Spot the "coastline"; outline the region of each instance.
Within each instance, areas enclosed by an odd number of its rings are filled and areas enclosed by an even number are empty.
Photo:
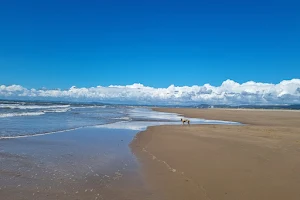
[[[151,186],[140,172],[140,165],[130,148],[129,145],[135,137],[137,133],[149,127],[153,127],[161,125],[180,125],[180,116],[173,113],[165,113],[152,111],[148,108],[136,108],[131,110],[128,116],[120,118],[127,121],[119,121],[115,122],[56,131],[22,135],[2,136],[0,139],[0,159],[2,163],[0,170],[0,196],[6,199],[77,199],[91,199],[141,199],[145,198],[159,200],[163,193],[157,191],[153,191]],[[211,124],[236,124],[233,122],[229,122],[214,120],[206,120],[192,118],[193,122],[200,124],[206,123]]]
[[[299,110],[295,111],[287,110],[271,110],[267,109],[263,110],[259,109],[207,109],[185,108],[153,108],[154,111],[162,112],[177,113],[184,116],[188,117],[199,118],[203,118],[209,120],[218,120],[233,121],[251,125],[274,126],[280,126],[293,127],[298,126],[298,122],[300,114]]]
[[[144,177],[156,193],[162,195],[163,199],[250,199],[297,199],[300,195],[298,188],[300,181],[300,159],[298,155],[300,151],[300,116],[299,112],[252,110],[253,111],[243,110],[166,108],[153,108],[153,110],[162,112],[177,113],[190,118],[203,118],[211,120],[217,120],[236,121],[247,125],[243,126],[219,125],[166,125],[150,127],[136,135],[130,146],[132,151],[141,163]]]
[[[158,119],[176,119],[181,117],[171,113],[179,114],[192,119],[190,126],[174,122],[147,121],[147,118],[155,117],[157,113],[148,112],[148,117],[138,112],[136,117],[144,116],[143,121],[121,122],[60,132],[60,134],[46,134],[35,137],[24,137],[0,140],[0,158],[3,163],[0,170],[0,195],[7,199],[21,199],[25,198],[34,199],[86,199],[153,199],[157,200],[208,199],[280,199],[284,198],[295,199],[299,194],[296,188],[300,181],[300,162],[298,156],[300,149],[300,128],[297,123],[300,119],[296,112],[273,112],[255,111],[251,112],[235,110],[209,109],[208,110],[190,109],[154,108],[155,111],[166,112],[159,115]],[[209,120],[241,121],[242,126],[230,122],[226,125],[219,121],[220,124],[194,124],[209,122]],[[207,119],[199,122],[197,118]],[[148,127],[145,132],[143,127]]]

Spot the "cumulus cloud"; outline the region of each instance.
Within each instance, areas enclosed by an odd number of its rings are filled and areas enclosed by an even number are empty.
[[[78,88],[74,86],[67,90],[55,89],[28,89],[19,85],[12,85],[8,86],[4,85],[0,85],[0,98],[13,99],[42,99],[55,100],[100,101],[104,102],[121,103],[154,104],[199,104],[203,103],[212,104],[300,104],[300,79],[293,79],[291,80],[284,80],[277,84],[263,83],[255,82],[251,81],[241,84],[231,80],[224,81],[220,86],[213,86],[209,84],[205,84],[201,86],[196,85],[192,86],[179,86],[171,85],[166,88],[154,88],[138,83],[130,85],[111,85],[107,87],[100,86],[87,88]]]

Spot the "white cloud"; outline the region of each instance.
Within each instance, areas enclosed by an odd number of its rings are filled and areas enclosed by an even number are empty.
[[[166,88],[154,88],[138,83],[123,86],[119,85],[111,85],[107,87],[100,86],[88,88],[78,88],[74,86],[67,90],[53,89],[28,89],[18,85],[9,85],[11,86],[0,85],[0,98],[35,99],[66,100],[93,101],[99,101],[119,103],[132,103],[167,104],[188,104],[193,103],[198,104],[202,103],[215,104],[293,104],[300,103],[300,79],[293,79],[291,80],[285,80],[277,84],[262,83],[250,81],[245,83],[240,84],[231,80],[226,80],[218,87],[207,84],[200,86],[196,85],[192,86],[182,86],[182,87],[171,85]]]

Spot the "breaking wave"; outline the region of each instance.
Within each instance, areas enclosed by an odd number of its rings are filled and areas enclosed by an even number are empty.
[[[46,114],[43,112],[24,112],[22,113],[2,113],[0,114],[0,118],[14,117],[27,116],[36,116]]]
[[[46,109],[63,108],[67,108],[71,106],[69,105],[28,105],[12,104],[0,104],[0,108],[18,109]]]

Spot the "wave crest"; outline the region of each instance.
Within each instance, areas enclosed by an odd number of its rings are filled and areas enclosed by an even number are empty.
[[[24,112],[22,113],[2,113],[0,114],[0,118],[14,117],[27,116],[36,116],[46,114],[43,112]]]

